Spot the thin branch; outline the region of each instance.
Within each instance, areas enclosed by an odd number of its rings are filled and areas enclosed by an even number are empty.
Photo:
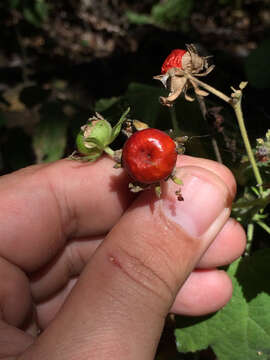
[[[180,131],[178,124],[176,114],[175,106],[174,105],[168,109],[170,109],[170,113],[173,129],[175,137],[176,136],[180,135],[179,134],[179,129]]]
[[[263,181],[252,150],[248,136],[244,121],[244,119],[241,106],[242,94],[242,90],[238,90],[233,93],[233,99],[232,106],[235,112],[240,130],[249,160],[251,164],[255,178],[257,182],[260,194],[263,197],[264,192],[262,187]]]
[[[184,76],[190,80],[196,83],[201,87],[212,93],[226,102],[230,104],[231,104],[232,99],[220,91],[209,85],[197,79],[197,78],[186,72],[184,72]]]
[[[205,102],[204,97],[198,94],[196,94],[197,100],[199,104],[202,115],[206,125],[207,129],[208,132],[211,133],[211,141],[215,155],[217,162],[222,163],[223,163],[220,151],[219,150],[217,142],[213,132],[212,129],[210,129],[207,119],[207,108]]]

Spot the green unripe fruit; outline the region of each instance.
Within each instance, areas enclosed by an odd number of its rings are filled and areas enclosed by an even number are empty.
[[[77,148],[80,154],[87,155],[88,160],[94,160],[98,158],[102,153],[105,148],[110,144],[112,135],[112,128],[109,122],[105,120],[94,117],[95,118],[90,118],[90,122],[82,127],[81,130],[76,139]]]
[[[103,150],[98,148],[97,146],[93,146],[90,148],[85,146],[85,140],[83,135],[83,131],[81,131],[77,136],[76,140],[76,144],[78,152],[83,155],[89,155],[92,160],[94,160],[99,157],[102,153]]]
[[[101,156],[103,152],[107,154],[112,158],[114,158],[114,152],[109,146],[115,139],[118,135],[121,130],[122,125],[125,120],[128,113],[130,109],[128,108],[123,114],[119,120],[113,128],[109,122],[103,118],[100,114],[96,113],[96,115],[88,119],[88,123],[82,127],[76,139],[77,151],[77,157],[76,152],[72,154],[71,158],[75,160],[89,161],[93,161],[97,159]]]
[[[92,120],[89,124],[85,125],[83,129],[83,134],[85,141],[85,146],[88,148],[96,147],[97,146],[103,149],[110,143],[111,139],[112,132],[112,128],[109,122],[105,120]]]

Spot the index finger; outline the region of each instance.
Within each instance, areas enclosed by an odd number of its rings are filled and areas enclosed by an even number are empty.
[[[107,233],[118,220],[131,201],[133,196],[128,189],[128,179],[123,170],[113,168],[114,163],[106,156],[94,163],[81,163],[65,159],[48,165],[41,165],[29,167],[5,176],[0,179],[0,196],[1,200],[0,207],[0,255],[27,271],[34,271],[52,259],[69,238],[95,235]]]

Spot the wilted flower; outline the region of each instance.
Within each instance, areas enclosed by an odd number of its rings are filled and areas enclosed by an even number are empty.
[[[191,44],[192,45],[187,45],[187,51],[179,49],[173,50],[165,60],[162,66],[162,74],[154,77],[154,79],[160,80],[169,91],[168,97],[160,97],[160,102],[166,106],[172,106],[175,100],[183,93],[186,100],[193,102],[194,98],[188,94],[188,89],[193,88],[196,94],[202,96],[207,96],[208,92],[200,88],[198,84],[194,81],[195,77],[200,77],[205,76],[213,70],[214,65],[209,66],[208,61],[208,57],[203,57],[199,55],[195,46]]]

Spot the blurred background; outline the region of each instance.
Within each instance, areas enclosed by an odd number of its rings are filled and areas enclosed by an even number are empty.
[[[1,175],[31,164],[53,161],[71,154],[75,148],[75,139],[80,127],[96,110],[114,124],[126,108],[131,107],[130,118],[135,118],[166,131],[172,128],[177,135],[188,135],[187,154],[217,159],[212,140],[215,139],[222,161],[234,171],[239,185],[244,187],[250,180],[247,169],[243,164],[243,145],[232,109],[213,95],[206,97],[207,117],[203,117],[198,103],[178,99],[173,113],[159,103],[158,98],[167,92],[152,76],[160,74],[161,64],[173,48],[185,48],[185,44],[194,43],[201,55],[212,55],[211,61],[217,67],[203,81],[230,95],[232,86],[238,88],[240,81],[249,81],[248,87],[244,90],[243,109],[249,135],[254,147],[257,137],[264,137],[269,126],[270,114],[269,98],[270,76],[270,0],[136,0],[1,0],[0,7],[0,171]],[[175,328],[175,320],[172,315],[168,320],[157,354],[157,359],[216,359],[210,349],[199,353],[181,355],[177,353],[173,332]],[[119,147],[124,140],[120,137],[114,146]]]

